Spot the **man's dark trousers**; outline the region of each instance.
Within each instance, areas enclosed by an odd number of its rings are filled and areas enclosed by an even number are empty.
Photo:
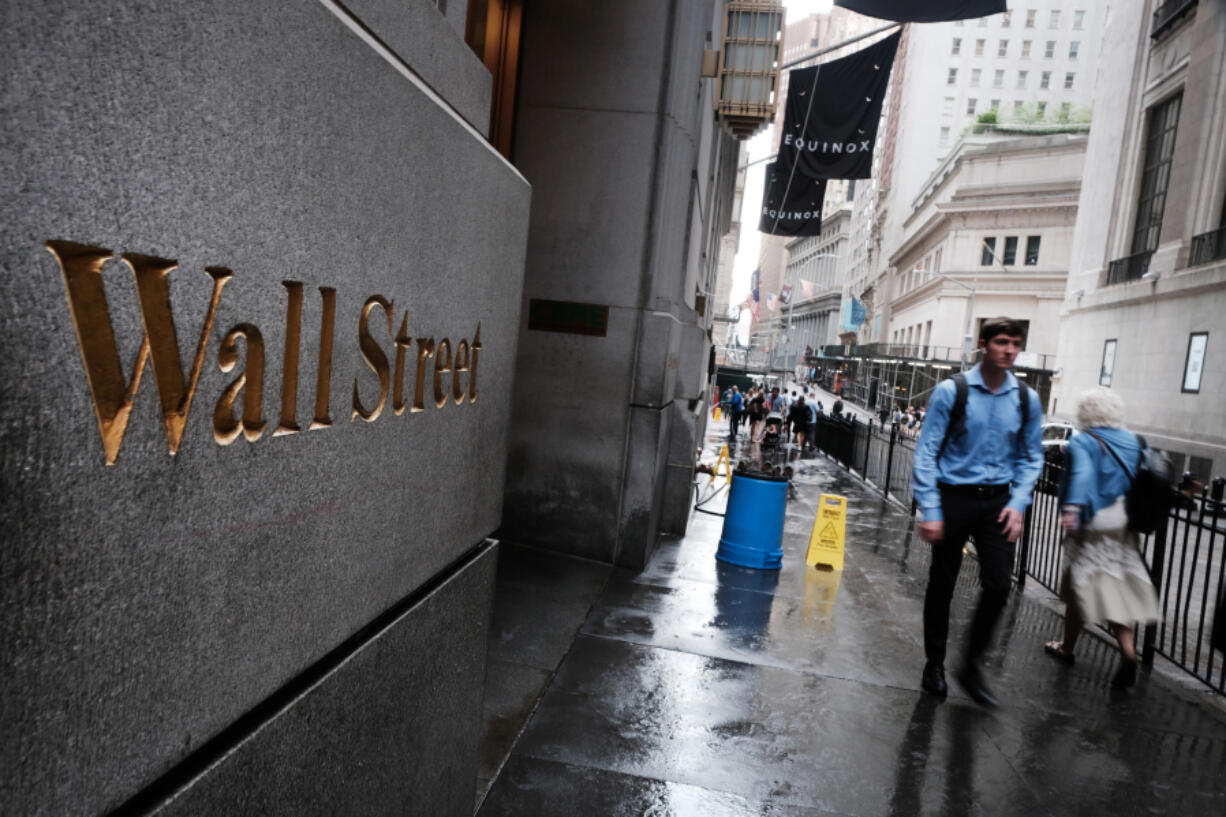
[[[982,491],[972,486],[954,486],[940,485],[945,530],[943,540],[932,545],[932,559],[924,609],[924,634],[926,658],[929,662],[944,666],[951,600],[962,561],[963,547],[969,536],[974,538],[978,555],[982,592],[969,634],[965,658],[968,663],[978,661],[989,646],[995,625],[1007,601],[1011,586],[1016,544],[1006,540],[1003,530],[1004,523],[996,520],[1009,501],[1009,486],[998,486]]]
[[[736,436],[740,419],[741,412],[737,411],[734,405],[730,405],[729,411],[730,433],[731,436]]]

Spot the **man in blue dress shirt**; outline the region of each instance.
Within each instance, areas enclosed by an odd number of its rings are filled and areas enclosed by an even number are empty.
[[[1016,320],[996,317],[983,323],[978,343],[983,355],[979,364],[965,374],[965,407],[959,420],[956,379],[945,380],[934,390],[914,457],[913,490],[924,520],[918,524],[920,536],[932,544],[932,559],[924,609],[925,666],[922,678],[922,689],[941,698],[948,694],[944,670],[950,606],[966,540],[973,536],[980,565],[981,597],[969,632],[964,665],[957,677],[970,696],[985,707],[998,703],[984,681],[980,664],[1010,593],[1016,542],[1022,532],[1024,515],[1043,465],[1041,424],[1042,412],[1036,393],[1022,385],[1010,370],[1025,341],[1025,328]],[[1028,400],[1024,429],[1021,400]]]
[[[744,407],[744,400],[738,386],[732,385],[731,393],[729,417],[730,429],[730,436],[734,438],[737,436],[739,426]]]

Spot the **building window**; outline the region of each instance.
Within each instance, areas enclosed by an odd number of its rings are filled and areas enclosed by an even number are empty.
[[[994,72],[993,88],[1002,88],[1004,83],[1005,70],[999,69]]]
[[[1100,375],[1099,386],[1110,387],[1112,384],[1117,345],[1117,339],[1107,339],[1104,344],[1103,354],[1100,369]]]
[[[1202,457],[1189,454],[1187,460],[1187,464],[1184,470],[1191,473],[1194,479],[1202,483],[1208,483],[1212,479],[1213,463],[1212,458],[1206,457]]]
[[[962,41],[961,38],[953,38],[952,42],[951,53],[952,56],[960,56],[961,45]]]
[[[980,17],[978,21],[978,27],[987,27],[988,23],[988,19],[985,17]]]
[[[997,99],[992,99],[990,103],[990,109],[994,112],[999,111],[1001,100]]]
[[[985,237],[982,244],[981,265],[989,267],[993,262],[996,244],[996,237]]]
[[[1045,48],[1045,58],[1050,59],[1054,58],[1055,51],[1056,45],[1056,41],[1047,41]]]
[[[1082,30],[1086,12],[1083,10],[1074,10],[1073,24],[1072,26],[1073,30]]]
[[[1047,102],[1045,101],[1040,101],[1036,103],[1036,108],[1037,116],[1040,120],[1045,117],[1045,113]]]
[[[1003,39],[999,41],[998,48],[998,57],[1003,58],[1007,56],[1008,43],[1008,39]]]
[[[951,97],[945,97],[944,101],[942,114],[946,116],[952,115],[954,110],[955,98]]]
[[[1023,40],[1021,50],[1021,58],[1030,58],[1031,52],[1032,40]]]
[[[1002,263],[1005,266],[1015,265],[1018,243],[1018,236],[1009,236],[1005,238]]]
[[[935,252],[932,270],[933,273],[940,272],[941,268],[941,263],[943,251],[940,247]]]
[[[974,115],[976,112],[977,102],[977,98],[968,98],[966,111],[967,115]]]
[[[1039,256],[1041,236],[1027,236],[1025,255],[1025,265],[1037,265]]]
[[[1067,72],[1065,76],[1064,83],[1064,89],[1069,90],[1073,89],[1074,85],[1075,77],[1075,73],[1071,72]]]
[[[1050,88],[1051,71],[1043,71],[1041,73],[1040,86],[1039,84],[1040,89],[1046,90]]]
[[[1069,59],[1077,59],[1079,52],[1079,41],[1071,41],[1069,45],[1069,49],[1068,56]]]
[[[956,84],[958,68],[949,68],[948,71],[947,81],[947,85],[951,86]]]
[[[1017,89],[1021,90],[1025,90],[1028,75],[1028,71],[1024,70],[1018,71]]]
[[[985,41],[984,39],[977,39],[975,46],[974,56],[978,57],[982,57],[984,53]]]
[[[1152,108],[1150,113],[1136,219],[1131,250],[1132,255],[1155,250],[1158,244],[1173,156],[1182,94]]]
[[[1002,19],[1002,28],[1011,28],[1011,11],[1006,10],[1003,14]]]
[[[1208,332],[1195,332],[1190,335],[1185,363],[1181,393],[1199,393],[1202,379],[1208,336]]]
[[[972,87],[979,87],[981,78],[982,70],[980,69],[972,69],[970,85]]]
[[[1049,29],[1058,29],[1060,20],[1060,10],[1056,9],[1050,11],[1049,25]]]
[[[1026,15],[1025,28],[1034,28],[1037,14],[1037,10],[1033,9],[1027,9]]]
[[[1014,116],[1018,116],[1022,114],[1024,102],[1020,100],[1015,100],[1014,103],[1014,111],[1013,109]]]
[[[1062,121],[1066,121],[1070,118],[1071,110],[1071,102],[1062,102],[1059,116]]]
[[[950,134],[950,127],[946,126],[942,126],[940,129],[939,142],[939,147],[945,147],[948,145]]]

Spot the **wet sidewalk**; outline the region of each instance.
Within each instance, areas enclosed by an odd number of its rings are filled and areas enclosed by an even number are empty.
[[[723,518],[696,512],[686,538],[665,540],[642,574],[510,546],[503,548],[492,634],[478,815],[595,816],[609,815],[1062,815],[1226,815],[1226,707],[1209,693],[1158,671],[1143,670],[1135,690],[1109,690],[1118,655],[1103,637],[1082,637],[1075,667],[1065,667],[1044,654],[1041,645],[1061,632],[1060,608],[1042,588],[1016,593],[1000,624],[987,678],[1004,705],[993,711],[976,707],[953,682],[948,701],[939,702],[918,689],[923,661],[921,611],[929,555],[905,513],[822,457],[795,462],[798,496],[788,503],[781,571],[753,571],[715,561]],[[842,493],[849,501],[845,570],[833,574],[805,568],[804,556],[820,493]],[[977,591],[976,562],[965,560],[951,618],[950,667],[955,667]],[[705,462],[725,439],[726,423],[712,427]],[[706,507],[722,512],[725,491]]]

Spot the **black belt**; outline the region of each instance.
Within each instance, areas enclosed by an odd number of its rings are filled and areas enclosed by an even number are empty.
[[[1011,487],[1010,483],[1000,484],[950,484],[941,482],[937,484],[941,491],[947,492],[957,495],[975,496],[981,498],[990,498],[1009,493]]]

